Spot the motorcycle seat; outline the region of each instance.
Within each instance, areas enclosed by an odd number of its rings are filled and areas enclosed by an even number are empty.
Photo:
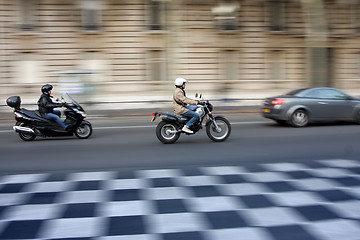
[[[21,109],[21,111],[29,117],[43,122],[54,123],[54,121],[44,118],[43,118],[38,110],[33,110]]]
[[[188,117],[183,116],[176,113],[168,113],[168,115],[176,118],[181,122],[185,122],[189,121],[190,118]]]
[[[177,118],[178,119],[180,119],[182,116],[173,112],[165,112],[164,115],[166,115]]]
[[[33,110],[21,109],[22,112],[28,116],[34,118],[42,118],[42,117],[39,111],[37,110]]]
[[[188,120],[191,118],[183,116],[176,113],[165,113],[168,115],[176,118],[180,120],[181,121]]]

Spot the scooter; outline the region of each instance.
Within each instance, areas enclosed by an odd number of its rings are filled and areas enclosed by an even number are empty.
[[[161,122],[157,125],[156,132],[156,136],[162,143],[167,144],[171,144],[176,142],[179,138],[182,133],[189,135],[195,134],[205,126],[207,135],[212,141],[217,142],[221,142],[226,140],[230,136],[231,130],[231,126],[228,120],[221,116],[213,116],[212,113],[213,109],[213,105],[207,100],[203,102],[203,106],[199,106],[195,111],[200,115],[200,119],[197,123],[193,124],[190,128],[194,133],[187,133],[181,130],[184,125],[188,122],[190,118],[179,115],[175,113],[165,112],[156,112],[152,113],[153,117],[151,121],[154,122],[157,117],[163,116]],[[200,99],[202,98],[200,94]],[[198,94],[195,95],[198,97]]]
[[[71,101],[68,104],[62,96],[60,100],[64,103],[65,108],[64,113],[66,118],[64,122],[70,127],[66,130],[65,130],[59,126],[56,122],[43,118],[40,114],[38,110],[29,110],[20,107],[21,103],[21,99],[20,96],[15,96],[9,97],[6,101],[8,106],[14,108],[14,111],[16,123],[13,129],[17,134],[18,132],[20,138],[25,141],[33,141],[37,136],[42,137],[72,136],[75,134],[78,138],[83,139],[89,138],[92,133],[92,126],[90,122],[84,120],[87,116],[83,108],[73,99],[67,94],[64,96]]]

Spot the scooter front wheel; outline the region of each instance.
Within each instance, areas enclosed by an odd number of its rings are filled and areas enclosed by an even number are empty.
[[[80,139],[86,139],[90,137],[92,133],[92,125],[88,122],[82,122],[75,130],[75,135]]]
[[[178,132],[178,125],[175,123],[174,123],[162,121],[157,125],[156,131],[156,135],[157,137],[162,143],[167,144],[171,144],[177,141],[180,136],[180,132]]]

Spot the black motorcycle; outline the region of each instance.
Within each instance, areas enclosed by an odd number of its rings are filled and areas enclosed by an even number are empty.
[[[18,133],[21,139],[25,141],[30,141],[34,140],[37,136],[44,137],[73,136],[74,133],[78,138],[83,139],[89,138],[92,133],[92,126],[90,122],[84,120],[87,116],[83,108],[74,100],[67,94],[64,96],[71,101],[67,103],[62,96],[61,100],[64,104],[65,109],[64,112],[66,118],[64,122],[70,127],[66,130],[65,130],[55,122],[51,120],[46,119],[41,116],[38,110],[28,110],[24,108],[20,108],[21,102],[21,98],[18,96],[13,96],[8,98],[6,102],[8,106],[14,108],[14,111],[16,123],[14,127],[13,126],[14,131]]]
[[[156,136],[162,143],[166,144],[170,144],[176,142],[182,133],[186,133],[188,135],[194,134],[203,128],[203,124],[206,128],[206,132],[208,137],[212,140],[216,142],[221,142],[227,139],[231,132],[231,126],[228,120],[221,116],[213,116],[212,113],[213,109],[213,105],[208,101],[204,101],[203,106],[199,106],[195,111],[200,115],[200,119],[197,123],[193,124],[190,128],[194,133],[189,134],[181,130],[185,124],[189,121],[190,118],[179,115],[175,113],[165,112],[156,112],[152,114],[153,117],[151,121],[154,122],[157,117],[163,116],[161,122],[157,125],[156,132]]]

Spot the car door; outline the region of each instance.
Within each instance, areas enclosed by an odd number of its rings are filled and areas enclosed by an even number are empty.
[[[321,89],[317,91],[319,95],[318,104],[322,105],[321,110],[321,118],[329,120],[337,120],[348,119],[352,117],[353,108],[353,104],[350,97],[346,94],[336,89]]]
[[[321,94],[320,89],[313,89],[304,96],[303,101],[303,105],[307,107],[310,112],[311,118],[313,120],[320,120],[324,119],[329,118],[329,112],[327,108],[327,104],[328,104],[322,97],[321,99]]]

